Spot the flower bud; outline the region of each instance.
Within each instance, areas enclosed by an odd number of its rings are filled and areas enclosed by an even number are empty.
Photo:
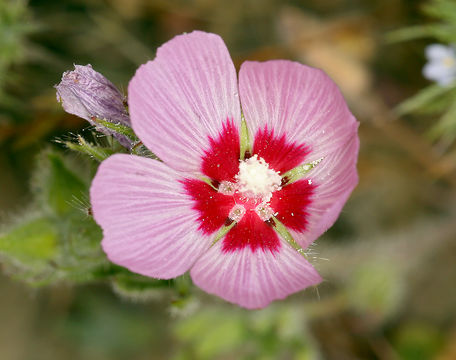
[[[125,98],[113,84],[101,74],[92,69],[90,64],[85,66],[79,65],[74,65],[76,70],[64,72],[61,82],[54,87],[57,89],[57,99],[62,105],[65,111],[85,119],[95,126],[97,130],[107,135],[113,135],[124,147],[131,148],[131,142],[127,136],[119,134],[96,123],[96,119],[105,120],[114,123],[131,127],[129,116],[124,105]]]

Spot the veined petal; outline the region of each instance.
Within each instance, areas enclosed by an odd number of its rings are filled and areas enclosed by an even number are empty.
[[[308,147],[310,151],[306,160],[313,161],[326,156],[343,146],[356,131],[357,127],[357,122],[349,110],[344,99],[337,86],[323,71],[294,62],[283,60],[275,60],[264,62],[244,62],[241,67],[239,75],[239,87],[242,106],[248,127],[253,136],[266,127],[278,137],[285,135],[288,142]]]
[[[115,154],[101,164],[93,181],[90,192],[94,218],[103,229],[104,236],[102,246],[111,261],[127,268],[134,272],[153,277],[166,279],[178,276],[187,271],[201,254],[210,246],[210,238],[198,230],[197,213],[192,207],[194,203],[183,188],[181,175],[162,163],[155,160],[123,154]]]
[[[274,253],[268,250],[261,250],[253,251],[248,247],[231,252],[223,251],[222,240],[212,247],[199,259],[191,270],[191,276],[195,284],[207,292],[217,295],[226,300],[250,309],[266,307],[273,300],[282,299],[295,292],[319,283],[322,279],[318,273],[304,257],[282,240],[282,245],[279,251]]]
[[[283,210],[277,209],[283,223],[288,225],[291,234],[301,246],[306,247],[332,225],[336,219],[349,195],[357,183],[356,161],[359,145],[357,134],[358,123],[350,112],[341,93],[335,84],[323,71],[288,61],[270,61],[265,63],[247,62],[242,65],[240,73],[240,94],[245,118],[252,132],[259,132],[266,127],[273,130],[276,136],[285,136],[288,142],[305,146],[309,151],[304,162],[323,160],[300,181],[308,181],[313,191],[305,208],[305,223],[300,227],[293,215],[298,215],[295,210],[283,204]],[[306,187],[302,187],[302,191],[306,191]]]
[[[306,228],[303,232],[297,232],[291,227],[290,232],[295,240],[304,248],[316,239],[330,227],[334,224],[343,206],[358,182],[358,177],[356,168],[359,146],[359,138],[355,133],[344,146],[338,151],[333,153],[327,157],[317,166],[309,172],[305,179],[299,181],[307,181],[312,184],[312,195],[306,209],[307,215],[308,213]]]
[[[233,121],[238,130],[240,123],[240,108],[236,72],[224,42],[218,35],[196,31],[191,33],[178,36],[166,43],[158,49],[156,58],[140,67],[129,84],[129,106],[132,125],[135,132],[147,147],[172,168],[183,171],[200,172],[201,160],[210,144],[209,138],[217,139],[224,123],[228,120]]]

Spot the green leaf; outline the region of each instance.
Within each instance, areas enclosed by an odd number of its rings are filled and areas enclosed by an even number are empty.
[[[423,89],[415,95],[400,104],[395,110],[399,115],[403,115],[417,111],[426,106],[432,102],[439,97],[441,97],[452,89],[451,87],[445,87],[437,84],[433,84]]]
[[[45,184],[45,199],[50,208],[57,214],[60,215],[67,213],[75,209],[71,202],[75,196],[77,197],[87,193],[87,187],[81,179],[74,173],[67,168],[61,157],[54,153],[49,153],[48,158],[50,169],[47,181],[47,188]]]
[[[444,0],[435,0],[431,1],[423,7],[424,12],[431,16],[435,17],[442,21],[446,21],[450,23],[456,23],[456,3],[452,0],[448,1]]]
[[[195,354],[197,359],[209,359],[220,358],[222,354],[227,354],[236,350],[245,343],[246,335],[242,317],[239,313],[227,312],[213,309],[209,309],[194,315],[178,323],[175,329],[175,333],[178,339],[192,345]]]
[[[456,136],[456,102],[454,102],[448,109],[445,114],[441,117],[439,121],[431,130],[429,134],[431,139],[435,139],[441,136],[445,136],[446,139],[453,141]]]
[[[447,24],[443,23],[445,24],[438,24],[432,25],[429,29],[432,37],[436,38],[439,42],[444,43],[449,43],[449,44],[453,43],[456,39],[456,24]]]
[[[445,335],[442,330],[439,330],[428,323],[414,321],[416,322],[410,322],[402,323],[400,327],[396,330],[396,333],[393,339],[393,345],[401,359],[406,360],[445,359],[449,359],[453,358],[450,351],[447,358],[444,354],[446,353],[441,349],[445,343]]]
[[[417,25],[419,26],[413,26],[404,28],[387,33],[385,37],[385,41],[389,43],[393,43],[416,39],[426,37],[432,36],[431,30],[429,26]]]
[[[0,236],[0,252],[8,256],[16,259],[25,264],[35,263],[38,261],[49,260],[53,258],[57,251],[57,231],[52,223],[47,219],[43,218],[39,218],[27,222],[15,227],[7,233]]]
[[[453,104],[456,97],[456,88],[454,88],[446,93],[445,93],[440,96],[433,99],[433,101],[429,102],[424,106],[414,111],[414,114],[421,115],[434,115],[432,116],[443,114]]]
[[[140,292],[159,288],[168,288],[172,285],[174,280],[164,280],[156,279],[132,273],[127,270],[117,273],[114,278],[114,282],[120,287],[126,291]]]
[[[344,290],[348,301],[351,307],[363,313],[368,313],[373,320],[381,321],[385,320],[397,312],[402,302],[405,293],[404,282],[398,269],[386,262],[377,260],[379,261],[361,264],[352,274]]]
[[[191,290],[192,286],[192,282],[189,275],[185,274],[173,279],[174,286],[177,292],[180,296],[184,296],[189,294]]]
[[[117,274],[113,279],[112,283],[114,291],[119,295],[125,298],[136,302],[141,301],[147,301],[153,299],[157,299],[166,294],[168,290],[172,288],[173,282],[175,280],[163,280],[155,279],[124,271],[124,272]]]

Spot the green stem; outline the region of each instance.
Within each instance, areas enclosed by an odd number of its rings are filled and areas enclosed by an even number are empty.
[[[121,124],[117,124],[104,120],[94,117],[92,117],[92,120],[96,123],[106,128],[114,131],[122,135],[124,135],[128,137],[133,140],[138,138],[137,137],[132,128],[129,127]]]
[[[96,147],[87,142],[86,140],[79,135],[78,136],[78,144],[71,142],[65,142],[65,146],[71,150],[80,152],[88,155],[101,162],[107,158],[112,154],[107,152],[106,152],[98,147]]]

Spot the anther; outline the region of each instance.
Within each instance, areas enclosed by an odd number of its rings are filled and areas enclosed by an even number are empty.
[[[221,183],[217,182],[217,187],[213,182],[214,187],[216,187],[217,188],[219,193],[226,195],[233,195],[237,189],[236,184],[228,181],[222,181]]]
[[[289,180],[288,176],[284,176],[281,181],[281,187],[285,186],[288,182]]]
[[[234,221],[238,223],[242,218],[244,215],[246,211],[245,207],[241,205],[236,204],[231,210],[229,214],[229,218]]]
[[[256,207],[255,210],[255,211],[260,218],[261,220],[266,221],[270,219],[271,219],[274,214],[274,210],[266,203],[262,203]]]

